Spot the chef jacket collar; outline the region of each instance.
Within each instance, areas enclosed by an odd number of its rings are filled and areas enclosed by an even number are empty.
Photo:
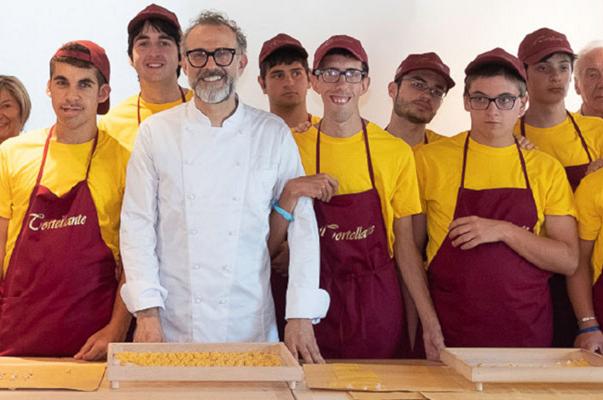
[[[239,100],[238,94],[235,94],[236,103],[236,107],[233,113],[228,117],[224,120],[221,128],[227,128],[231,129],[239,127],[243,122],[245,113],[243,104]],[[188,107],[188,112],[187,112],[189,121],[200,124],[207,127],[211,127],[211,122],[208,117],[199,110],[196,106],[194,100],[193,100],[186,103],[186,107]]]

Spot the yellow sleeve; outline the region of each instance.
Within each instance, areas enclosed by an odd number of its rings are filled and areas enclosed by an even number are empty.
[[[576,190],[575,199],[577,214],[580,239],[593,241],[597,239],[602,225],[601,218],[602,216],[600,207],[597,200],[599,198],[598,193],[601,188],[599,184],[602,180],[594,179],[598,176],[602,176],[603,170],[595,175],[597,176],[591,176],[590,179],[584,179]]]
[[[394,218],[400,218],[421,213],[422,209],[420,200],[416,169],[414,157],[412,150],[408,147],[407,153],[403,156],[399,174],[397,180],[392,199],[392,204],[394,211]]]
[[[426,184],[425,178],[426,172],[424,167],[425,163],[422,150],[415,153],[416,168],[419,191],[419,195],[422,212],[425,213],[427,212],[427,208],[425,194],[425,182]]]
[[[0,146],[0,217],[8,219],[12,218],[12,207],[11,203],[12,195],[11,190],[9,173],[8,166],[7,153],[5,149]]]
[[[576,216],[573,194],[564,169],[558,161],[555,159],[551,169],[550,183],[549,188],[546,194],[543,212],[546,215],[567,215]]]

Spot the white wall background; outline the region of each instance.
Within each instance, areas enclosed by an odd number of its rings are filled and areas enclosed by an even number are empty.
[[[310,53],[310,61],[317,46],[331,35],[345,33],[356,37],[362,41],[369,56],[371,87],[361,104],[363,116],[384,126],[389,118],[391,104],[386,87],[400,61],[410,53],[436,51],[450,67],[457,85],[449,94],[430,127],[449,136],[468,127],[468,117],[462,107],[463,69],[477,54],[495,47],[502,47],[514,54],[524,35],[545,25],[566,34],[576,52],[590,41],[603,38],[603,1],[599,0],[498,0],[467,0],[449,1],[427,0],[371,0],[367,1],[333,0],[199,0],[155,0],[160,4],[174,11],[184,28],[203,8],[224,11],[242,27],[248,38],[249,65],[239,84],[239,93],[244,102],[267,110],[268,104],[256,81],[258,73],[257,59],[262,42],[280,32],[286,32],[299,39]],[[55,0],[47,2],[28,0],[2,1],[0,7],[0,74],[16,75],[23,81],[30,93],[33,105],[32,115],[25,129],[49,126],[54,120],[50,102],[45,93],[45,86],[48,79],[48,62],[55,50],[68,40],[91,39],[105,48],[112,63],[111,83],[113,104],[138,91],[135,72],[128,64],[126,27],[129,20],[152,0],[111,0],[95,1]],[[576,110],[581,103],[572,86],[566,103],[570,110]],[[309,110],[320,115],[322,108],[318,97],[310,92]],[[185,78],[181,77],[182,84],[186,86]]]

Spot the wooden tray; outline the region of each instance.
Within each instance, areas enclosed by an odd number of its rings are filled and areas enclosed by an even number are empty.
[[[263,382],[286,381],[291,388],[295,388],[295,382],[303,380],[303,370],[283,343],[214,343],[208,344],[186,343],[111,343],[109,346],[107,362],[107,376],[112,388],[119,388],[119,381],[197,381],[232,382],[250,381]],[[122,365],[114,356],[116,352],[132,352],[240,352],[259,351],[278,355],[282,362],[282,366],[274,367],[186,367]]]
[[[440,355],[441,361],[453,368],[471,382],[477,383],[477,389],[482,390],[482,383],[489,382],[521,383],[531,382],[535,383],[544,382],[569,383],[603,383],[603,356],[588,351],[572,348],[445,348]],[[588,366],[578,366],[577,363],[584,363]]]

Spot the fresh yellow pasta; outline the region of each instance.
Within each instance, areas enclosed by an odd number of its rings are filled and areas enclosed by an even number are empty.
[[[202,367],[270,367],[283,365],[280,359],[276,354],[256,351],[242,352],[130,352],[126,351],[114,353],[114,358],[119,361],[121,365],[154,366]]]

